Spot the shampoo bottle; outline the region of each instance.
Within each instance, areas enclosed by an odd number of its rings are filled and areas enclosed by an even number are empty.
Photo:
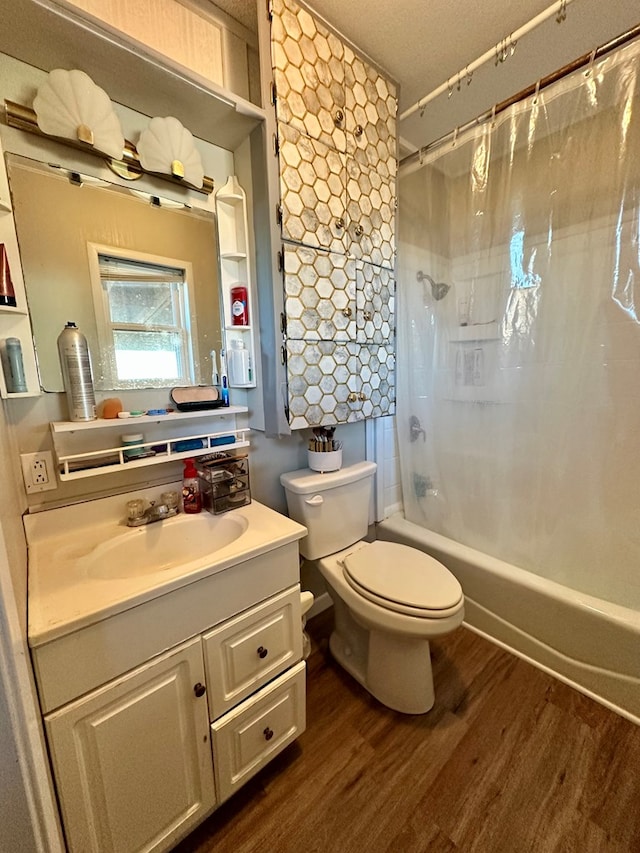
[[[183,506],[184,512],[193,514],[198,513],[202,510],[202,501],[198,476],[193,459],[186,459],[183,477]]]

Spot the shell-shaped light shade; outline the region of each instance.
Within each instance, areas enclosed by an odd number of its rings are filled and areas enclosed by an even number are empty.
[[[137,147],[141,165],[145,171],[171,175],[183,179],[192,186],[199,188],[203,186],[204,172],[200,155],[195,146],[192,134],[174,117],[154,117],[141,135]]]
[[[56,69],[49,73],[47,80],[39,89],[33,104],[39,128],[46,134],[86,142],[99,152],[117,160],[122,159],[125,141],[120,124],[112,103],[105,91],[96,85],[84,71]]]

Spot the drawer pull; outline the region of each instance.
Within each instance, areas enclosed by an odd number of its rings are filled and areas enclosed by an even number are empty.
[[[257,653],[260,658],[263,659],[268,655],[268,649],[262,646],[258,646]]]
[[[206,692],[206,686],[199,682],[194,685],[194,691],[195,695],[199,698],[203,696]]]
[[[266,741],[267,741],[271,740],[274,734],[273,730],[271,730],[268,726],[263,730],[263,734]]]

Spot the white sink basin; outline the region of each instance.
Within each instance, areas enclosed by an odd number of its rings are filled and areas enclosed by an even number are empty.
[[[181,513],[177,516],[137,528],[129,528],[123,523],[124,497],[118,495],[27,515],[25,521],[29,551],[29,641],[33,648],[222,571],[236,572],[242,578],[244,565],[254,558],[300,539],[306,532],[303,527],[255,501],[221,516],[214,516],[207,512],[191,515]],[[158,500],[158,486],[134,493],[147,501]]]
[[[204,512],[196,516],[182,514],[170,519],[135,528],[129,528],[113,538],[98,544],[82,555],[72,555],[82,558],[86,572],[89,576],[104,579],[130,577],[167,571],[208,557],[238,539],[247,530],[247,520],[242,516],[215,516]]]

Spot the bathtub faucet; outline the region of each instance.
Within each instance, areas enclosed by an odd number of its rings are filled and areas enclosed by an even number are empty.
[[[410,441],[413,443],[417,440],[420,435],[422,435],[424,441],[426,441],[426,435],[425,430],[421,428],[420,422],[417,416],[412,415],[409,420]]]

